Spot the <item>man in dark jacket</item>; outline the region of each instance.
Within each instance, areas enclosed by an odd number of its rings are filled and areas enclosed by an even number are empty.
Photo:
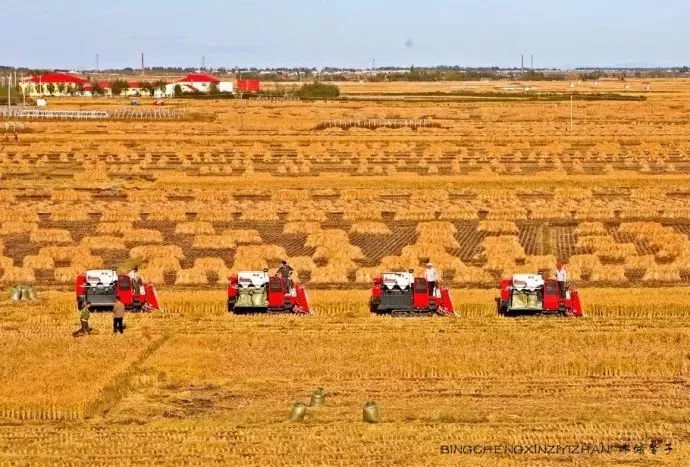
[[[288,264],[286,260],[282,260],[281,265],[278,269],[276,274],[281,276],[286,292],[289,292],[291,288],[291,282],[290,277],[294,269]]]
[[[119,333],[123,335],[124,327],[123,320],[125,316],[125,305],[121,301],[119,297],[117,297],[113,308],[113,334]]]

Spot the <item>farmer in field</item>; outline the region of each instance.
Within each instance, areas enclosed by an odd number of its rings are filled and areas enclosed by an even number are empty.
[[[555,275],[558,283],[559,289],[559,294],[561,298],[565,298],[565,284],[567,280],[567,275],[565,270],[562,264],[559,260],[556,265],[557,270]]]
[[[123,321],[125,316],[125,306],[118,296],[116,299],[113,309],[113,334],[119,333],[123,335],[124,327]]]
[[[89,325],[89,321],[91,310],[91,301],[86,301],[80,310],[79,315],[81,327],[76,333],[76,335],[90,334],[92,329]]]
[[[429,297],[433,295],[438,281],[437,276],[437,270],[433,266],[431,262],[427,262],[424,274],[425,279],[427,280]]]
[[[286,292],[289,292],[292,286],[290,277],[294,269],[288,264],[286,260],[282,260],[281,265],[278,269],[276,275],[281,276]]]

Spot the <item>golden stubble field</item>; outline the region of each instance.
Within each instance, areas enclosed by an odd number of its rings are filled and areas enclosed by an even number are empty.
[[[170,122],[27,122],[17,141],[0,142],[0,283],[36,283],[41,297],[39,303],[0,302],[0,463],[64,463],[376,464],[647,464],[687,465],[690,460],[689,344],[690,222],[690,129],[687,118],[690,83],[668,80],[627,83],[576,84],[575,91],[645,94],[647,101],[575,101],[572,133],[568,102],[430,101],[295,102],[171,101],[167,103],[204,118]],[[159,285],[164,312],[128,316],[125,336],[111,336],[108,313],[92,318],[99,334],[77,339],[70,336],[78,321],[70,288],[75,272],[88,267],[135,265]],[[373,274],[383,269],[418,268],[431,257],[452,289],[459,318],[395,319],[368,316],[366,288]],[[586,319],[505,319],[494,316],[497,279],[510,272],[552,267],[560,258],[583,293]],[[234,317],[225,313],[224,284],[230,270],[275,266],[285,256],[308,286],[316,316]],[[441,454],[440,445],[512,445],[645,443],[645,453],[482,455]],[[512,83],[355,84],[343,84],[344,93],[380,94],[468,89],[495,91]],[[431,117],[441,127],[315,130],[322,121],[378,119],[404,121]],[[290,406],[321,385],[326,389],[326,405],[309,411],[301,425],[286,422]],[[126,100],[50,100],[53,108],[111,108]],[[363,424],[362,405],[373,398],[380,407],[382,424]],[[521,83],[548,92],[571,92],[568,83]],[[656,455],[648,447],[654,437],[665,440]]]

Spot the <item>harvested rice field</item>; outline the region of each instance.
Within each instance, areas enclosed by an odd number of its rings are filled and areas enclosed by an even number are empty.
[[[690,465],[690,127],[690,81],[630,79],[627,92],[617,80],[578,84],[582,93],[628,93],[630,100],[574,100],[572,129],[569,102],[549,100],[420,99],[423,92],[448,92],[468,83],[341,83],[344,99],[324,101],[214,100],[173,99],[165,103],[186,115],[204,116],[173,121],[27,121],[17,140],[0,140],[0,367],[0,464],[146,464],[293,465],[297,464],[670,465]],[[134,266],[158,288],[162,311],[127,314],[125,335],[111,336],[111,313],[95,313],[91,320],[98,334],[72,338],[78,323],[73,287],[75,276],[87,269],[116,267],[123,272]],[[237,316],[226,313],[227,276],[241,270],[276,269],[285,258],[308,290],[314,316]],[[458,317],[399,318],[370,316],[368,302],[372,278],[381,272],[413,269],[420,275],[427,261],[433,261],[443,285],[450,288]],[[502,276],[541,270],[552,276],[560,260],[583,299],[584,318],[497,317],[495,299]],[[124,99],[51,99],[53,109],[100,109],[126,105]],[[307,402],[317,386],[325,389],[324,405],[309,407],[302,423],[287,421],[293,402]],[[432,121],[434,125],[385,127],[327,126],[324,121]],[[38,301],[9,301],[11,286],[31,283],[38,292]],[[520,83],[550,93],[570,93],[567,82]],[[378,405],[381,423],[363,423],[362,406],[371,399]],[[472,83],[473,89],[491,90],[492,83]]]

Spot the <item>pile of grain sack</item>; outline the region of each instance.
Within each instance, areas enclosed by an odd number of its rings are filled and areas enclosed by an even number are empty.
[[[267,294],[265,289],[261,288],[242,288],[238,290],[238,295],[235,307],[241,308],[248,307],[267,307]]]
[[[527,309],[531,308],[540,309],[542,305],[540,298],[536,292],[528,293],[530,292],[519,292],[517,291],[513,293],[512,302],[512,307],[520,309]]]
[[[37,293],[33,286],[22,285],[18,285],[11,288],[10,297],[11,301],[30,300],[37,300]]]

